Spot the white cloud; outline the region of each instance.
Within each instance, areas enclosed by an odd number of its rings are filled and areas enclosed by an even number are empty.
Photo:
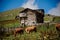
[[[57,7],[53,8],[47,12],[49,13],[47,14],[55,15],[56,16],[60,16],[60,3],[58,3]]]
[[[22,7],[25,8],[36,9],[38,9],[38,5],[33,3],[35,3],[35,0],[29,0],[25,3],[23,3]]]

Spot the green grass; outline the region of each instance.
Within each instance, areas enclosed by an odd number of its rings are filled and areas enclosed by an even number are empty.
[[[53,19],[53,17],[51,16],[45,16],[44,19],[44,21],[52,21]]]
[[[13,36],[15,35],[11,35],[7,37],[2,38],[5,40],[42,40],[40,39],[44,40],[43,39],[42,35],[43,37],[44,33],[44,32],[48,31],[46,32],[52,32],[50,31],[54,32],[49,34],[53,34],[55,38],[56,36],[57,38],[58,33],[57,32],[54,24],[52,24],[48,26],[46,25],[48,24],[41,24],[43,25],[38,25],[37,28],[37,32],[35,32],[37,33],[33,32],[29,34],[28,35],[25,31],[24,34],[21,35],[19,34],[18,33],[16,37]],[[11,27],[19,27],[20,25],[20,21],[15,19],[15,15],[16,17],[18,15],[20,11],[24,10],[24,8],[19,8],[17,9],[9,10],[1,13],[0,16],[0,27],[1,25],[6,28]],[[45,14],[44,21],[52,21],[53,20],[53,16],[46,16]],[[54,22],[60,22],[60,17],[55,17]],[[45,40],[50,40],[48,38]],[[58,39],[54,39],[52,40],[56,40]],[[43,33],[41,33],[42,31]],[[48,27],[49,27],[49,28],[48,29]],[[55,32],[57,33],[54,33]],[[55,36],[55,34],[56,34],[56,35]],[[53,38],[53,37],[52,36],[52,38]]]
[[[15,18],[19,13],[21,11],[25,9],[23,8],[16,8],[18,9],[14,9],[3,12],[0,13],[0,21],[9,20],[15,19]]]
[[[54,19],[55,22],[60,22],[60,17],[55,17],[55,21]]]
[[[19,34],[18,33],[16,37],[13,36],[15,35],[10,35],[9,37],[5,37],[5,39],[3,40],[8,40],[6,39],[10,40],[14,40],[12,39],[17,40],[43,40],[43,37],[45,36],[43,36],[45,32],[49,32],[52,31],[52,33],[51,32],[50,34],[50,38],[54,39],[52,40],[57,40],[57,38],[55,39],[52,38],[57,37],[58,37],[58,34],[55,28],[55,25],[53,24],[48,26],[50,27],[48,29],[46,24],[41,25],[37,26],[37,32],[33,32],[29,34],[25,32],[21,35]],[[48,40],[49,40],[49,38],[45,39]],[[53,34],[53,36],[51,35],[52,34]],[[42,33],[41,34],[41,32],[42,32]],[[46,35],[46,34],[45,33],[45,35]]]
[[[19,20],[13,19],[15,20],[12,20],[0,21],[0,25],[2,25],[2,26],[7,28],[8,27],[16,27],[20,26],[20,24]]]

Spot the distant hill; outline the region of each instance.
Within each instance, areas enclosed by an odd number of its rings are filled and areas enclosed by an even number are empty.
[[[20,11],[24,10],[24,8],[19,8],[11,10],[10,10],[3,12],[0,13],[0,21],[9,20],[15,19],[15,16],[19,14]]]

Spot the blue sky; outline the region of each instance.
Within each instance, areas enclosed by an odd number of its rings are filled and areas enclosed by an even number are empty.
[[[2,12],[13,9],[21,7],[22,5],[28,1],[29,0],[0,0],[0,12]],[[35,0],[34,5],[36,3],[37,4],[39,9],[44,9],[46,13],[51,9],[56,7],[57,5],[60,1],[60,0]]]

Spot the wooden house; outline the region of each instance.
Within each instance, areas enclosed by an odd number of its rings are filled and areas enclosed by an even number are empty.
[[[43,23],[44,21],[44,9],[40,9],[34,10],[27,8],[25,9],[18,13],[20,14],[15,18],[19,18],[20,20],[20,22],[23,26],[23,24],[28,25],[34,25],[38,23]]]

